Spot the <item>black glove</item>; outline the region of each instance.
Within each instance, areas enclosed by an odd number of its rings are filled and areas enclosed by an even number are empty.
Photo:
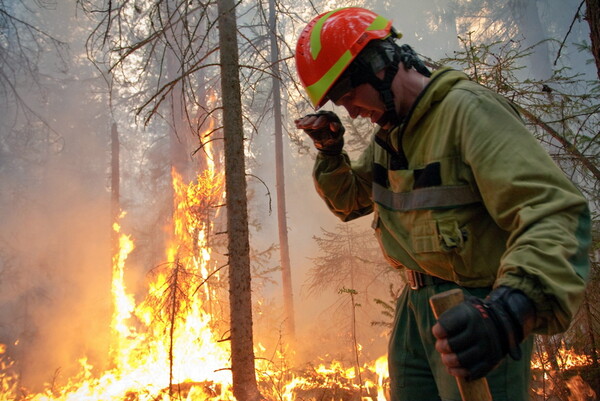
[[[445,330],[450,348],[457,356],[461,366],[469,371],[468,380],[473,380],[486,376],[508,354],[515,360],[521,359],[521,351],[519,345],[532,330],[535,320],[535,308],[532,302],[522,291],[502,286],[491,292],[485,300],[475,297],[467,297],[464,302],[448,310],[439,317],[438,322]]]
[[[341,153],[344,143],[343,137],[345,130],[339,118],[334,112],[328,111],[320,111],[314,114],[310,114],[296,122],[298,127],[304,130],[312,139],[316,148],[321,152],[328,155],[338,155]],[[309,121],[313,124],[302,124],[302,121]]]

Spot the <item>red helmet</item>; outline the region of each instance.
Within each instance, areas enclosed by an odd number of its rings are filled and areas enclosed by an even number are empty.
[[[296,65],[300,80],[306,91],[314,107],[319,108],[328,101],[326,94],[335,82],[363,48],[373,39],[385,39],[393,33],[391,21],[368,10],[356,7],[337,9],[320,15],[313,19],[304,29],[301,33],[297,43],[295,57]]]

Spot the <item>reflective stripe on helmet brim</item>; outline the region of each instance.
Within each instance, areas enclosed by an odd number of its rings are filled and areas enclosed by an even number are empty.
[[[352,53],[350,51],[346,51],[330,69],[317,82],[307,87],[306,90],[314,106],[321,106],[320,102],[333,83],[348,65],[353,57]]]

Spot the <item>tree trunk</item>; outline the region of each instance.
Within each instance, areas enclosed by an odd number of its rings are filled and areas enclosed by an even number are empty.
[[[169,94],[170,116],[169,142],[171,162],[172,167],[180,174],[186,184],[193,178],[191,175],[191,164],[188,155],[188,150],[187,139],[192,137],[189,131],[189,123],[187,123],[187,114],[185,108],[185,96],[182,81],[179,77],[182,73],[183,68],[179,60],[183,56],[180,54],[176,54],[183,36],[183,27],[179,18],[186,18],[178,13],[170,10],[178,10],[175,0],[170,0],[165,3],[167,7],[167,14],[174,13],[172,20],[168,22],[173,25],[166,31],[168,47],[166,47],[167,75],[168,80],[172,81],[177,80]]]
[[[295,337],[295,320],[290,256],[289,250],[285,190],[283,150],[282,117],[281,102],[279,56],[279,52],[277,43],[276,26],[275,0],[269,0],[269,17],[272,81],[272,85],[274,114],[276,174],[277,210],[282,278],[284,313],[284,318],[286,333],[292,342]]]
[[[598,78],[600,79],[600,0],[586,0],[586,19],[590,27],[590,33],[592,52],[593,53],[597,69]]]
[[[119,135],[116,122],[113,122],[111,129],[111,214],[112,222],[116,221],[120,213],[120,146]]]
[[[592,359],[592,366],[596,369],[598,369],[598,352],[597,348],[593,320],[594,322],[594,317],[591,311],[590,305],[588,297],[586,292],[584,297],[584,301],[583,306],[585,313],[585,319],[587,323],[587,328],[589,339],[589,343],[590,351]]]
[[[229,273],[229,286],[233,391],[237,400],[252,401],[261,399],[256,382],[253,347],[251,289],[248,224],[243,133],[236,20],[234,0],[218,0],[221,83],[223,106],[223,126],[225,150],[225,161]]]
[[[527,47],[533,47],[529,56],[531,65],[530,72],[538,79],[549,79],[552,75],[552,71],[550,61],[548,44],[544,41],[546,37],[539,15],[536,0],[523,0],[514,2],[513,13],[515,20],[519,26],[519,30],[525,39],[525,43]]]
[[[173,270],[169,279],[172,283],[169,287],[168,292],[171,304],[170,303],[169,324],[169,395],[171,398],[173,394],[174,360],[175,332],[178,312],[178,300],[177,298],[179,282],[179,275],[180,267],[179,258],[177,257],[175,261]]]
[[[598,350],[595,330],[596,324],[594,324],[595,320],[596,320],[592,311],[592,306],[590,306],[590,301],[588,295],[589,287],[585,294],[583,306],[585,313],[585,318],[587,325],[587,331],[589,343],[588,346],[589,348],[588,355],[591,354],[592,362],[591,367],[596,374],[592,375],[588,378],[586,378],[592,388],[597,392],[600,387],[600,376],[596,373],[600,371],[598,356]]]
[[[120,213],[120,146],[119,135],[116,122],[113,122],[111,128],[111,200],[110,204],[111,222],[111,226],[118,220]],[[119,235],[115,230],[111,228],[111,255],[115,255],[118,251],[119,247]]]
[[[459,43],[457,39],[458,35],[457,26],[456,15],[452,0],[433,0],[432,10],[434,10],[432,17],[436,17],[437,27],[431,34],[432,35],[431,40],[435,40],[439,47],[450,53],[459,49],[458,45]]]

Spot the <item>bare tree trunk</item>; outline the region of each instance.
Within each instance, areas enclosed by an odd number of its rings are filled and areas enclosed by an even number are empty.
[[[237,37],[237,26],[234,0],[218,0],[221,77],[221,84],[223,104],[223,126],[225,150],[226,193],[229,270],[229,286],[233,393],[237,400],[254,401],[261,399],[256,380],[253,346],[251,285],[247,205],[243,132]]]
[[[173,384],[174,354],[175,329],[178,311],[178,302],[177,297],[179,282],[179,268],[180,270],[179,258],[177,257],[174,263],[174,269],[170,278],[172,283],[169,289],[170,305],[169,328],[169,396],[172,396]]]
[[[585,0],[586,4],[586,19],[590,27],[590,35],[592,47],[592,52],[594,56],[597,69],[598,78],[600,79],[600,0]]]
[[[585,311],[585,317],[587,324],[588,334],[590,343],[589,343],[592,360],[592,365],[596,370],[599,367],[598,362],[598,353],[595,335],[594,330],[594,323],[593,325],[594,318],[592,314],[588,297],[586,292],[584,299],[583,307]]]
[[[186,126],[187,123],[184,109],[183,92],[181,82],[176,84],[170,94],[171,98],[171,126],[169,132],[169,141],[171,160],[172,165],[179,174],[183,177],[183,181],[187,183],[192,179],[191,161],[188,156],[187,142],[186,139],[190,136],[189,131]],[[172,72],[175,67],[172,64],[172,54],[171,55],[169,65]]]
[[[118,255],[120,246],[119,239],[120,233],[114,229],[113,225],[118,222],[120,214],[120,147],[119,134],[116,122],[113,122],[111,126],[111,134],[110,138],[111,152],[111,164],[110,171],[111,187],[110,210],[110,215],[111,219],[110,224],[110,239],[111,255],[113,258]],[[116,274],[114,265],[110,267],[112,274],[113,281]],[[111,313],[115,314],[115,307],[113,304]]]
[[[111,216],[111,223],[115,223],[120,213],[120,146],[119,135],[116,122],[113,122],[111,128]],[[118,239],[113,237],[118,237],[113,229],[113,234],[112,245],[118,247]]]
[[[185,97],[182,80],[178,79],[173,88],[169,94],[170,116],[169,143],[170,148],[171,164],[175,169],[183,178],[184,182],[188,182],[192,179],[191,174],[191,164],[188,156],[187,141],[188,137],[191,138],[185,107]],[[183,30],[182,23],[175,18],[180,14],[174,11],[178,9],[174,0],[170,0],[164,3],[168,9],[167,14],[174,13],[173,22],[166,31],[169,45],[166,47],[167,73],[168,79],[172,81],[178,78],[182,72],[183,68],[178,59],[183,55],[175,53],[183,35]]]
[[[432,15],[436,20],[438,26],[436,30],[431,33],[433,35],[431,39],[436,41],[440,46],[448,52],[458,50],[458,36],[455,10],[451,2],[453,0],[433,0],[433,4],[431,10],[435,10]]]
[[[549,79],[552,75],[548,44],[544,41],[546,38],[539,15],[536,0],[522,0],[513,2],[513,15],[519,27],[520,32],[524,36],[527,47],[534,46],[529,57],[531,64],[530,71],[539,79]]]
[[[269,0],[269,20],[272,73],[272,84],[274,115],[275,142],[277,209],[279,239],[280,245],[280,258],[281,262],[285,328],[288,335],[293,342],[295,336],[295,319],[291,270],[291,265],[289,251],[286,205],[284,172],[283,149],[282,120],[279,59],[279,52],[277,43],[276,26],[275,0]]]
[[[596,372],[585,379],[590,385],[597,393],[600,386],[600,378],[598,374],[600,370],[598,355],[598,350],[595,329],[598,326],[594,323],[596,319],[592,311],[593,306],[590,305],[590,299],[588,296],[588,291],[586,291],[582,308],[584,308],[585,314],[585,318],[587,325],[587,331],[589,344],[587,344],[588,351],[587,354],[590,355],[592,360],[591,371]]]

